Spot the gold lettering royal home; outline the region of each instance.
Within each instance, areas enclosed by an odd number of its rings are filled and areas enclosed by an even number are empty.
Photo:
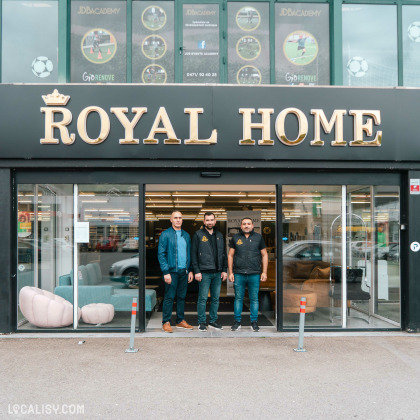
[[[331,142],[330,146],[370,146],[377,147],[382,145],[382,131],[374,131],[374,126],[381,125],[381,114],[379,110],[334,110],[331,116],[327,117],[322,109],[311,109],[314,137],[310,142],[310,146],[324,146],[326,141],[322,139],[322,133],[330,133],[334,131],[334,138]],[[296,146],[302,143],[307,136],[309,124],[308,118],[303,111],[297,108],[286,108],[280,111],[274,121],[274,108],[257,108],[258,117],[255,108],[239,108],[238,112],[242,115],[242,137],[239,141],[239,146],[273,146],[276,141],[272,139],[271,130],[273,121],[277,139],[282,144],[288,146]],[[124,137],[119,139],[119,143],[123,145],[140,143],[140,139],[135,138],[134,130],[144,114],[148,112],[147,107],[131,107],[131,120],[128,115],[129,110],[125,107],[111,107],[108,112],[100,106],[88,106],[81,111],[77,117],[77,133],[80,139],[88,144],[97,145],[105,141],[110,133],[111,125],[110,114],[114,114],[118,121],[124,129]],[[68,127],[73,119],[73,114],[66,106],[71,97],[61,94],[55,89],[51,94],[41,96],[47,107],[41,107],[41,111],[45,116],[45,130],[44,137],[40,139],[40,143],[44,145],[62,143],[66,145],[72,145],[76,139],[76,133],[69,133]],[[155,145],[160,143],[157,134],[164,135],[163,144],[181,145],[183,141],[177,137],[171,121],[165,107],[159,107],[147,137],[141,141],[146,145]],[[189,138],[183,140],[184,145],[217,145],[218,135],[217,129],[213,129],[209,138],[199,140],[199,115],[204,113],[204,108],[184,108],[184,114],[188,115],[189,125]],[[90,114],[97,114],[100,122],[99,134],[91,138],[87,131],[87,120]],[[286,118],[296,118],[298,123],[298,135],[293,140],[287,137],[285,128]],[[346,116],[353,119],[353,139],[344,139],[344,120]],[[258,133],[260,138],[252,138]],[[55,137],[56,132],[60,137]]]

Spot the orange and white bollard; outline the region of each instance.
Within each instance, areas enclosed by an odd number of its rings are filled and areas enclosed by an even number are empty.
[[[304,325],[305,321],[306,305],[306,297],[301,297],[300,304],[300,311],[299,330],[299,334],[298,347],[293,350],[296,352],[306,352],[306,350],[303,346],[304,336]]]
[[[135,326],[136,317],[137,309],[137,298],[133,298],[132,307],[131,327],[130,336],[130,348],[125,350],[126,353],[134,353],[138,352],[138,349],[135,349],[134,346]]]

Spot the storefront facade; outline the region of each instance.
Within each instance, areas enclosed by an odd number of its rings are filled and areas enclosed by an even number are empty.
[[[139,85],[1,85],[1,114],[1,212],[2,260],[0,320],[1,332],[46,331],[43,325],[33,325],[22,312],[19,296],[24,286],[35,286],[75,303],[70,325],[51,328],[55,331],[128,331],[132,297],[139,298],[138,331],[150,331],[158,327],[162,283],[155,252],[160,232],[169,226],[169,214],[174,208],[183,212],[185,229],[191,234],[200,227],[204,211],[213,211],[226,241],[236,231],[235,218],[249,213],[265,240],[270,255],[268,283],[260,287],[261,326],[280,331],[297,329],[295,294],[306,293],[312,304],[307,323],[311,330],[380,330],[399,329],[416,332],[420,326],[420,286],[416,279],[420,231],[415,220],[419,210],[418,118],[414,111],[420,98],[419,89],[366,89],[330,87]],[[92,303],[110,303],[116,312],[110,323],[97,325],[78,317],[77,308]],[[220,319],[228,325],[232,291],[224,285]],[[192,285],[188,310],[194,323],[196,301]]]

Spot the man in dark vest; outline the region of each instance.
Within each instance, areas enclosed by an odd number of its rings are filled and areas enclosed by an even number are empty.
[[[231,328],[233,332],[241,328],[241,318],[243,306],[243,301],[246,287],[248,287],[248,293],[250,301],[250,311],[251,329],[255,332],[259,332],[259,327],[257,322],[259,305],[258,297],[260,281],[264,283],[267,279],[268,256],[264,240],[261,235],[255,232],[253,223],[250,218],[243,218],[241,222],[241,231],[233,236],[229,245],[228,263],[229,275],[229,281],[234,283],[235,294],[234,309],[234,324]]]
[[[227,258],[223,235],[215,227],[216,222],[215,215],[211,212],[204,213],[204,220],[203,227],[194,233],[192,240],[191,251],[191,262],[195,278],[199,283],[199,292],[197,306],[199,332],[207,332],[206,315],[206,305],[209,289],[210,291],[209,327],[219,330],[223,329],[221,325],[217,323],[217,313],[219,305],[219,301],[221,282],[227,280]]]

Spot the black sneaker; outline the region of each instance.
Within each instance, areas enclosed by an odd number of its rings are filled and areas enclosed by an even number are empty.
[[[236,331],[241,328],[241,323],[237,321],[236,320],[234,324],[231,328],[232,331]]]
[[[198,328],[199,332],[207,332],[207,328],[205,323],[200,323]]]
[[[253,331],[254,332],[258,332],[260,329],[256,321],[251,323],[251,328]]]
[[[218,330],[223,330],[223,329],[222,325],[221,325],[216,322],[210,322],[209,325],[209,327],[211,327]]]

